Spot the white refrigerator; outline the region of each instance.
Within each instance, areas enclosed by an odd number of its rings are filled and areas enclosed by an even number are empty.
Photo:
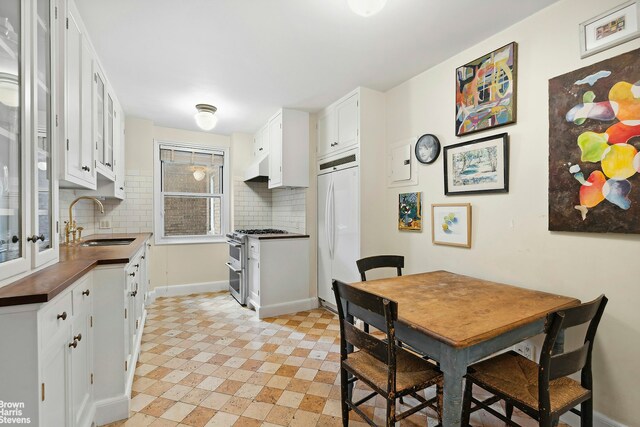
[[[326,304],[335,307],[335,300],[331,284],[333,278],[346,282],[353,282],[360,281],[360,276],[357,269],[356,260],[360,258],[360,237],[359,168],[353,155],[354,160],[319,170],[318,176],[318,297]],[[333,165],[340,162],[333,160]]]

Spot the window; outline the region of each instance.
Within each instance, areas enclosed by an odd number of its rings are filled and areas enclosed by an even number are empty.
[[[155,142],[155,165],[154,178],[155,236],[156,244],[169,243],[203,243],[220,241],[224,236],[228,219],[228,184],[227,151],[224,149],[164,142]]]

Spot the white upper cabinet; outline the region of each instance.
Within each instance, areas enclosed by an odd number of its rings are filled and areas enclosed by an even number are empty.
[[[57,179],[54,152],[56,141],[54,137],[55,114],[52,99],[53,87],[52,30],[54,26],[53,7],[50,0],[3,0],[0,4],[0,14],[4,19],[0,21],[0,61],[2,68],[0,75],[4,89],[0,94],[0,285],[39,266],[56,260],[58,256],[55,227],[57,219]]]
[[[59,95],[61,108],[60,114],[64,123],[61,134],[60,178],[62,187],[77,187],[91,189],[96,189],[96,173],[95,169],[91,111],[92,111],[92,66],[93,56],[92,51],[83,29],[78,12],[73,2],[68,2],[66,10],[66,18],[61,20],[60,43],[59,48],[62,59],[62,91]]]
[[[309,187],[309,113],[287,109],[283,109],[272,117],[267,125],[269,142],[269,188],[288,187]]]
[[[319,115],[317,126],[318,142],[318,157],[321,158],[340,152],[345,151],[356,146],[359,142],[360,127],[359,108],[359,92],[351,94],[328,107],[323,110]]]
[[[61,152],[60,170],[61,188],[81,188],[98,191],[90,194],[123,198],[124,190],[120,191],[119,187],[124,187],[124,177],[117,178],[118,157],[123,151],[117,145],[124,140],[120,136],[120,125],[118,116],[119,103],[91,43],[73,0],[59,0],[65,4],[66,16],[62,25],[64,36],[60,45],[60,52],[63,57],[64,71],[61,83],[63,87],[62,116],[64,123],[64,130],[61,134],[65,143]],[[119,194],[114,194],[114,184],[116,180],[121,181],[115,187]]]

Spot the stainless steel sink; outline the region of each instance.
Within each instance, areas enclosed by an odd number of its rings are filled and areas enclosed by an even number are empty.
[[[89,247],[108,246],[127,245],[131,244],[136,238],[106,238],[104,239],[94,239],[88,240],[80,244],[82,245],[80,246]]]

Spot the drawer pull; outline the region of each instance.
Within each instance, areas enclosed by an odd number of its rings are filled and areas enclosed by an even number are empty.
[[[67,313],[66,311],[61,314],[59,314],[57,315],[57,319],[59,319],[66,320],[67,318]]]
[[[73,337],[74,341],[76,341],[80,342],[82,340],[82,336],[79,332],[79,334]]]
[[[134,277],[135,277],[135,272],[133,272],[129,274],[129,276]]]
[[[141,264],[135,264],[134,267],[137,267],[135,268],[139,269],[140,265]]]
[[[67,346],[69,346],[69,348],[73,347],[75,350],[76,346],[77,348],[78,342],[79,341],[75,340]]]
[[[82,292],[83,297],[84,296],[89,296],[90,294],[90,290],[88,289]]]

